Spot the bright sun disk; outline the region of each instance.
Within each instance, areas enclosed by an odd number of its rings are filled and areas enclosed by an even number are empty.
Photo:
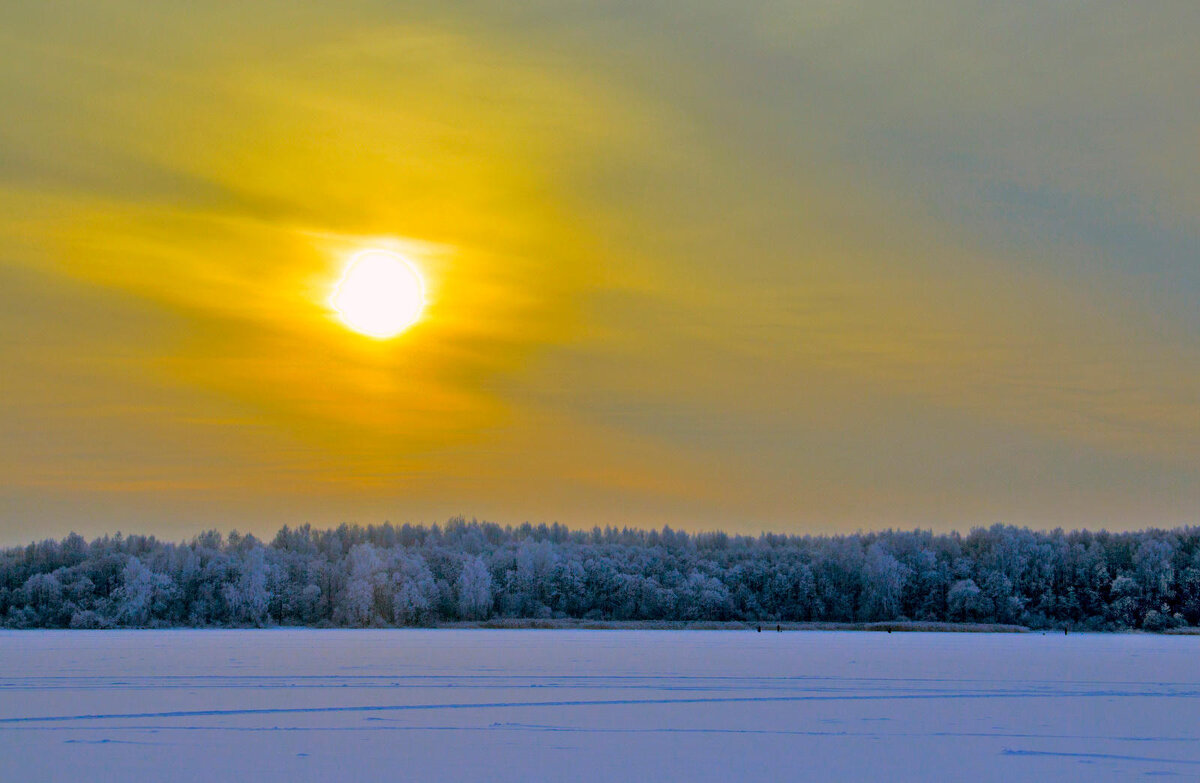
[[[359,253],[352,257],[330,298],[330,304],[338,313],[344,324],[356,332],[380,339],[394,337],[419,319],[424,303],[423,283],[417,270],[402,256],[385,250],[371,249]]]

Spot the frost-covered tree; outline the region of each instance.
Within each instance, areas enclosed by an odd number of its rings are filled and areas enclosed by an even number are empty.
[[[225,585],[223,592],[231,619],[235,624],[262,626],[268,622],[268,611],[271,595],[268,589],[269,569],[264,548],[259,545],[250,549],[241,561],[237,580],[231,584]]]
[[[436,581],[423,556],[419,554],[409,554],[401,553],[396,562],[396,570],[392,580],[396,588],[392,601],[394,623],[401,625],[413,625],[425,623],[431,619],[437,598],[437,586]]]
[[[868,547],[864,569],[864,618],[878,620],[892,619],[899,615],[905,582],[907,581],[909,569],[894,557],[883,542],[877,541]]]
[[[153,619],[162,617],[166,604],[175,592],[175,585],[168,575],[154,572],[147,568],[137,556],[129,556],[122,576],[122,586],[113,594],[118,608],[116,619],[121,622],[137,626],[147,625]]]
[[[361,626],[369,625],[378,615],[377,589],[383,582],[383,562],[374,546],[369,543],[360,543],[351,548],[347,560],[348,580],[342,591],[334,614],[335,620],[348,625]]]
[[[956,581],[950,588],[947,598],[948,607],[950,618],[957,621],[975,621],[981,619],[985,614],[985,598],[980,589],[973,579],[968,578]]]
[[[457,581],[456,590],[459,616],[465,619],[479,619],[487,617],[492,607],[492,577],[481,557],[473,557],[465,560],[461,573]]]

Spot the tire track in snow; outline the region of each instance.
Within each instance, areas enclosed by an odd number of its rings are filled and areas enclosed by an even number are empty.
[[[214,717],[256,715],[388,712],[477,709],[497,709],[555,707],[616,706],[742,703],[770,703],[848,701],[960,700],[991,699],[1110,697],[1173,698],[1197,698],[1200,692],[1154,693],[1120,691],[1064,692],[1033,691],[970,694],[945,693],[884,695],[820,695],[765,697],[715,697],[640,699],[526,701],[432,704],[376,705],[280,708],[261,708],[210,710],[190,710],[131,713],[109,713],[48,716],[27,716],[0,718],[0,725],[42,722],[53,722],[188,717]]]

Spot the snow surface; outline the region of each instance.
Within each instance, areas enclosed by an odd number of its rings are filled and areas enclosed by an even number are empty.
[[[1143,635],[975,634],[683,631],[316,630],[200,631],[0,631],[0,781],[421,780],[820,780],[1126,780],[1148,775],[1200,779],[1200,638]]]

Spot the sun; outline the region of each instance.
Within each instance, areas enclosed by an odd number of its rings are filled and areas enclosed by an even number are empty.
[[[424,303],[424,284],[416,268],[404,257],[386,250],[370,249],[356,254],[349,261],[341,278],[330,297],[329,302],[345,325],[356,332],[379,339],[386,339],[398,335],[420,318]]]

